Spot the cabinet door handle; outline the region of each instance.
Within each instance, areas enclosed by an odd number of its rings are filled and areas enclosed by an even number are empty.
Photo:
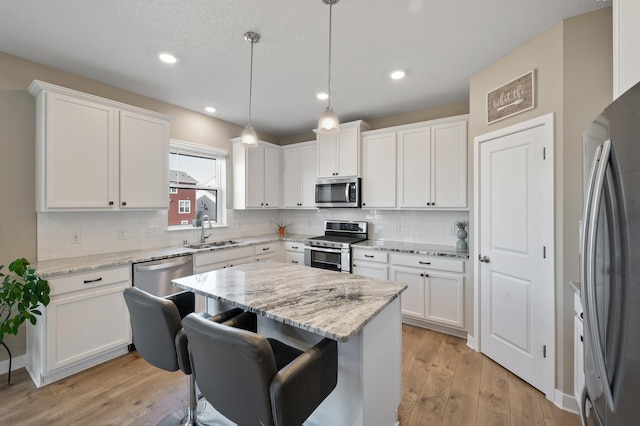
[[[271,248],[267,247],[266,248],[262,248],[262,251],[267,251]]]
[[[300,262],[298,261],[292,260],[291,262],[295,264],[298,264]]]
[[[290,248],[295,249],[299,249],[299,247],[297,246],[293,246]]]
[[[83,280],[84,284],[88,284],[102,281],[102,277],[100,277],[95,279],[89,280]]]
[[[109,201],[108,204],[109,206],[110,204],[110,206],[114,204],[114,202],[113,201]]]
[[[127,202],[126,204],[126,201],[124,201],[120,204],[122,204],[122,206],[126,206]]]
[[[422,265],[430,265],[431,263],[432,262],[427,262],[419,261],[418,263]]]
[[[372,255],[366,255],[365,253],[364,257],[370,258],[374,258],[376,256]]]

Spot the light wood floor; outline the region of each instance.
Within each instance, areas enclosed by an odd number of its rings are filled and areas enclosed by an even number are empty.
[[[403,324],[403,397],[399,411],[400,425],[502,425],[579,426],[578,417],[562,411],[545,399],[543,395],[486,357],[470,350],[462,339]],[[186,404],[186,378],[181,372],[169,373],[151,366],[135,353],[131,353],[91,369],[37,390],[24,368],[12,373],[12,385],[7,386],[7,375],[0,376],[0,425],[6,425],[132,425],[153,425],[168,413]]]

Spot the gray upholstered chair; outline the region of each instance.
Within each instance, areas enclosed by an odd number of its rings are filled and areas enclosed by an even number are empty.
[[[182,292],[163,298],[152,295],[135,287],[131,287],[124,290],[124,296],[130,315],[134,344],[139,354],[150,364],[167,371],[175,371],[179,369],[188,376],[188,406],[168,415],[160,424],[180,424],[193,425],[196,421],[197,396],[187,346],[187,340],[182,328],[181,319],[187,315],[194,312],[195,304],[195,295],[189,291]],[[207,314],[193,314],[206,321],[223,322],[233,318],[244,311],[240,309],[233,309],[212,317]],[[254,326],[249,328],[256,330]]]
[[[221,414],[238,425],[257,425],[300,426],[335,388],[337,381],[337,342],[330,339],[324,339],[311,348],[304,352],[273,339],[268,339],[256,333],[211,322],[191,313],[183,319],[183,327],[188,338],[193,371],[197,384],[205,399]],[[246,313],[235,318],[241,322]]]

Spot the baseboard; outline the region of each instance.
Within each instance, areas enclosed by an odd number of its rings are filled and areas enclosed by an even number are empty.
[[[12,358],[11,369],[13,371],[25,367],[27,359],[26,353],[22,355],[18,356]],[[0,362],[0,375],[8,373],[9,367],[9,359]]]
[[[479,352],[478,342],[477,341],[474,336],[472,336],[469,334],[467,334],[467,346],[473,350],[477,352]]]
[[[452,335],[457,337],[466,338],[468,334],[467,331],[433,323],[410,317],[402,316],[402,322],[408,324],[423,328],[429,329],[443,333]]]
[[[579,405],[574,395],[565,394],[557,389],[555,391],[555,398],[553,402],[555,405],[564,410],[576,414],[580,415],[579,409]]]

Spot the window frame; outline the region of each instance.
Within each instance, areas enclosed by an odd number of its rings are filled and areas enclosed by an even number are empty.
[[[191,156],[204,158],[215,159],[216,171],[216,180],[217,186],[210,186],[210,187],[174,184],[169,183],[169,188],[182,188],[208,190],[214,190],[216,193],[217,221],[212,222],[212,227],[227,227],[227,211],[226,207],[227,189],[227,173],[228,151],[223,149],[202,145],[192,143],[175,139],[170,139],[169,150],[169,155],[175,154]],[[167,216],[167,231],[194,230],[193,224],[169,225]]]

